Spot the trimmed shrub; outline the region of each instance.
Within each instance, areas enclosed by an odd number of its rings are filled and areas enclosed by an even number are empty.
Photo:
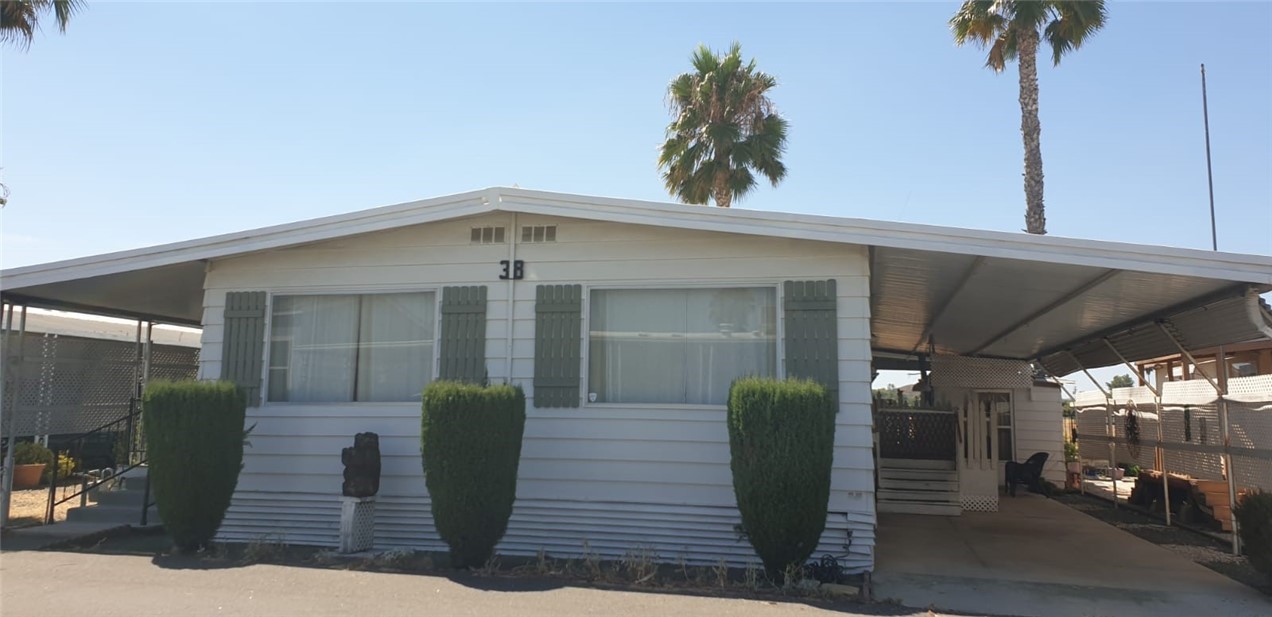
[[[745,533],[770,576],[780,578],[789,566],[802,566],[816,548],[826,522],[832,466],[836,407],[825,389],[812,381],[742,378],[731,385],[728,401],[728,427],[734,490]]]
[[[1245,495],[1234,511],[1238,525],[1243,550],[1252,565],[1267,576],[1272,577],[1272,492],[1260,491]]]
[[[35,442],[20,442],[15,447],[13,456],[15,465],[37,464],[44,464],[47,466],[51,466],[53,462],[53,454],[51,450],[39,443]]]
[[[166,531],[180,551],[191,551],[206,546],[216,533],[227,510],[241,470],[245,436],[245,395],[235,384],[227,381],[158,381],[149,383],[144,394],[143,416],[148,455],[151,490]]]
[[[525,396],[520,388],[504,385],[486,386],[450,381],[436,381],[424,389],[421,434],[423,466],[434,522],[440,536],[449,546],[452,566],[459,568],[480,567],[493,555],[495,546],[505,533],[515,500],[517,475],[525,423]]]

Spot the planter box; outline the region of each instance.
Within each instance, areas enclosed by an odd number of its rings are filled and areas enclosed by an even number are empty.
[[[13,490],[25,490],[37,488],[40,484],[41,477],[46,466],[41,462],[36,464],[14,465],[13,474]]]

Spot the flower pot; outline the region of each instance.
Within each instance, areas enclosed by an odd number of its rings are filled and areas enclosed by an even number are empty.
[[[1082,465],[1080,461],[1067,461],[1066,466],[1067,472],[1072,473],[1082,473]]]
[[[30,464],[14,465],[13,472],[13,490],[20,490],[38,488],[45,466],[44,462],[43,463]]]

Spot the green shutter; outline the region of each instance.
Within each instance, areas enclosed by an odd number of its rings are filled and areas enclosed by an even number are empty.
[[[485,286],[467,286],[463,287],[445,287],[442,291],[439,362],[439,379],[454,380],[480,384],[486,383],[487,375],[485,360],[486,334],[487,290]]]
[[[248,407],[259,406],[261,394],[262,367],[265,336],[266,292],[227,292],[226,297],[223,324],[221,379],[234,382],[246,391]]]
[[[838,380],[838,370],[837,301],[835,280],[819,281],[787,281],[784,285],[785,341],[786,373],[788,377],[810,379],[819,383],[831,391],[833,397],[837,400]]]
[[[534,405],[539,408],[558,407],[578,407],[580,395],[582,325],[582,289],[580,285],[539,285],[536,291],[536,304],[534,386]]]

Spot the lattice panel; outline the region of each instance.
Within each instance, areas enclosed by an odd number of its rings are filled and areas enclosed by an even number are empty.
[[[351,553],[364,551],[372,549],[374,538],[375,498],[342,497],[342,504],[339,541],[341,553]]]
[[[969,495],[965,494],[961,496],[961,506],[964,511],[991,512],[997,512],[999,509],[999,499],[997,495]]]
[[[1030,388],[1033,384],[1033,368],[1028,362],[982,358],[974,358],[958,356],[933,356],[932,361],[931,381],[934,387],[943,388]]]
[[[1229,400],[1235,400],[1243,403],[1266,404],[1272,401],[1272,375],[1257,375],[1253,376],[1230,379],[1228,383]]]
[[[956,440],[956,415],[952,413],[897,409],[879,409],[877,416],[880,458],[893,459],[954,460]]]
[[[14,379],[5,384],[4,413],[14,413],[14,431],[17,436],[74,434],[86,432],[127,415],[132,400],[137,396],[141,371],[136,344],[132,342],[27,333],[23,351],[24,357],[16,369],[5,374]],[[193,348],[153,345],[151,378],[190,379],[197,375],[198,350]],[[16,403],[13,394],[17,390]]]

